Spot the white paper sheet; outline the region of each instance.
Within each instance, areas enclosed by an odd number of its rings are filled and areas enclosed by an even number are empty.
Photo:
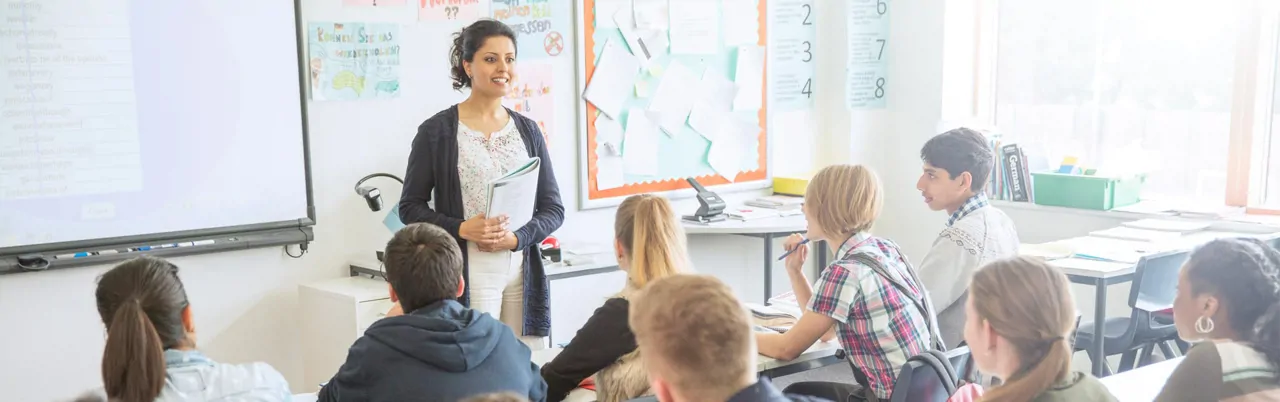
[[[756,45],[738,46],[735,80],[738,86],[738,92],[734,100],[733,110],[758,110],[762,107],[764,78],[763,74],[764,54],[763,47]]]
[[[604,115],[599,115],[595,121],[597,149],[597,156],[622,156],[621,149],[623,135],[623,128],[619,122]]]
[[[637,31],[634,26],[630,10],[618,10],[614,16],[614,20],[626,42],[630,51],[642,65],[647,65],[653,57],[662,53],[656,53],[648,47],[645,39]]]
[[[632,4],[631,0],[596,0],[595,5],[595,22],[597,30],[603,29],[618,28],[623,23],[615,21],[615,14],[620,11],[624,11],[627,15],[625,20],[628,27],[634,28],[634,21],[632,17]]]
[[[597,172],[596,177],[597,183],[597,190],[606,190],[621,187],[625,184],[624,171],[624,158],[621,156],[602,156],[597,159]]]
[[[722,121],[731,110],[737,91],[736,84],[709,68],[704,74],[701,84],[700,96],[691,111],[688,122],[691,127],[705,138],[713,141],[717,135]]]
[[[719,2],[715,0],[678,0],[670,3],[670,37],[672,54],[717,54],[720,43]]]
[[[600,60],[597,64],[583,97],[608,116],[616,118],[621,111],[626,100],[632,93],[634,83],[642,66],[635,58],[627,53],[623,45],[610,41],[606,41],[601,52]]]
[[[721,129],[713,141],[707,157],[708,164],[719,174],[732,182],[741,168],[742,147],[741,143],[742,139],[734,124],[721,124]]]
[[[690,94],[690,90],[696,88],[700,85],[698,77],[695,73],[678,61],[672,61],[665,70],[660,82],[651,99],[649,109],[657,114],[660,127],[670,136],[676,136],[683,127],[697,97]]]
[[[740,0],[722,0],[721,5],[723,22],[724,46],[735,46],[747,44],[755,44],[759,43],[758,26],[758,11],[754,6],[753,2],[744,2]]]
[[[658,127],[652,120],[645,110],[638,108],[633,108],[628,111],[626,131],[623,146],[623,160],[626,174],[653,176],[658,174],[657,164],[658,160]]]
[[[645,30],[658,29],[664,30],[668,28],[669,8],[668,0],[633,0],[633,16],[637,29]]]

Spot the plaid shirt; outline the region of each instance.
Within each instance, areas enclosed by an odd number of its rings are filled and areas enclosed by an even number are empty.
[[[957,211],[952,214],[947,222],[947,227],[951,227],[956,222],[973,212],[981,208],[989,205],[988,197],[983,193],[980,193],[968,199]]]
[[[896,276],[918,296],[923,293],[921,285],[914,282],[908,272],[912,267],[899,252],[896,245],[888,240],[860,233],[847,240],[837,251],[838,259],[822,272],[814,286],[814,295],[808,304],[807,310],[831,317],[836,321],[838,338],[854,364],[866,378],[872,391],[882,400],[888,400],[898,370],[910,357],[926,351],[930,340],[926,319],[921,311],[889,281],[852,258],[857,253],[871,255],[883,264],[887,273]]]

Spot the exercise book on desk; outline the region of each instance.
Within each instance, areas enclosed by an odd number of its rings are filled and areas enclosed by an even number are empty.
[[[1138,229],[1126,227],[1116,227],[1104,230],[1089,232],[1090,236],[1124,240],[1151,242],[1158,242],[1175,240],[1183,234],[1179,232],[1172,232]]]
[[[1156,231],[1185,233],[1201,231],[1207,229],[1212,223],[1205,221],[1197,221],[1157,219],[1142,219],[1137,221],[1123,222],[1122,226],[1135,229],[1150,230]]]

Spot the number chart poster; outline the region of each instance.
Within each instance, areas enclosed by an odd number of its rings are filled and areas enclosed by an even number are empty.
[[[503,105],[535,121],[541,130],[548,145],[553,134],[554,108],[553,86],[554,69],[552,64],[548,62],[532,62],[521,64],[517,67],[515,85],[508,94],[504,96]]]
[[[571,22],[574,17],[571,2],[562,0],[492,0],[492,18],[510,25],[517,35],[517,58],[526,60],[534,58],[556,57],[566,52],[572,52],[568,42],[572,27]]]
[[[330,100],[352,100],[399,97],[401,67],[400,62],[399,25],[392,23],[342,23],[314,22],[309,25],[308,38],[309,71],[311,99],[319,101]]]
[[[419,11],[419,21],[461,21],[469,23],[478,19],[488,11],[483,8],[484,6],[480,0],[417,0]]]
[[[773,0],[768,3],[772,31],[769,56],[771,69],[770,76],[774,90],[770,92],[777,111],[808,110],[813,108],[816,70],[815,51],[816,26],[813,0]]]
[[[886,107],[886,95],[889,50],[893,45],[889,42],[891,5],[888,0],[854,0],[849,4],[848,15],[848,56],[846,69],[847,75],[847,108],[852,109],[882,109]]]

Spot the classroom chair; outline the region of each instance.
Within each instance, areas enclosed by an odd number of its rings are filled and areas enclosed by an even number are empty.
[[[1102,332],[1104,347],[1103,356],[1095,356],[1092,347],[1097,331],[1091,321],[1079,328],[1074,349],[1086,351],[1093,362],[1117,354],[1123,354],[1118,371],[1125,371],[1134,368],[1136,355],[1142,349],[1158,346],[1167,358],[1175,357],[1167,341],[1176,335],[1176,328],[1171,323],[1163,323],[1153,319],[1156,312],[1172,307],[1176,292],[1177,278],[1182,265],[1189,256],[1189,252],[1182,251],[1143,257],[1137,264],[1129,296],[1129,306],[1133,309],[1130,317],[1112,318],[1105,320]],[[1104,375],[1113,374],[1110,366],[1104,363]]]
[[[962,380],[967,381],[972,380],[972,367],[970,351],[968,347],[960,347],[944,352],[930,351],[930,353],[914,356],[905,363],[894,383],[889,402],[945,402],[955,391]],[[946,359],[939,359],[937,355],[941,355]]]

